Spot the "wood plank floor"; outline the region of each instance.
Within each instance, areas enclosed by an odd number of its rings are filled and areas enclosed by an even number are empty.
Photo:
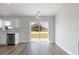
[[[66,53],[60,48],[55,44],[39,43],[30,43],[32,44],[28,43],[21,43],[15,46],[0,46],[0,55],[67,55],[67,53]]]

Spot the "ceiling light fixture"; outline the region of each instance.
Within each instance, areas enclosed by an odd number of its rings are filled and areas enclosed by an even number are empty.
[[[40,15],[40,11],[38,10],[36,17],[36,19],[40,21],[41,19]]]
[[[12,3],[7,3],[9,5]]]

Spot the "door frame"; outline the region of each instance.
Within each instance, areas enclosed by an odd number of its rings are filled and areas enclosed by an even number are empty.
[[[30,42],[32,42],[31,39],[32,39],[31,34],[31,23],[34,22],[40,23],[39,22],[39,21],[30,21],[29,26],[29,34]],[[47,43],[49,43],[49,21],[47,20],[43,20],[43,22],[47,22],[48,24],[48,39]],[[41,20],[40,22],[42,22]]]

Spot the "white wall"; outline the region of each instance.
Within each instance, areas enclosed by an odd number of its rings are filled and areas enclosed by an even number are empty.
[[[11,27],[16,28],[20,27],[19,26],[19,19],[15,18],[13,19],[12,17],[11,22]]]
[[[32,21],[37,21],[36,17],[33,16],[0,16],[0,19],[3,19],[3,20],[11,20],[12,24],[11,24],[12,27],[18,27],[19,26],[19,37],[20,39],[19,39],[20,42],[29,42],[30,41],[30,22],[32,22]],[[43,17],[41,17],[42,18],[42,20],[46,20],[47,21],[47,20],[49,21],[49,41],[52,42],[55,40],[55,17],[54,16],[43,16]],[[16,21],[17,19],[18,21]],[[16,22],[17,22],[17,23]],[[18,22],[19,22],[19,23]],[[17,23],[18,23],[18,24]],[[19,24],[19,25],[18,25]]]
[[[29,32],[30,28],[30,22],[34,21],[38,21],[37,20],[34,16],[27,16],[25,17],[19,17],[19,21],[20,33],[20,42],[29,42],[30,40],[30,30]],[[55,22],[55,17],[53,16],[45,16],[41,17],[42,19],[43,20],[48,20],[49,22],[49,41],[52,42],[53,42],[55,38],[54,34],[55,36],[55,30],[53,29],[55,29],[54,25],[55,27],[55,23],[54,20]]]
[[[55,33],[56,43],[61,47],[67,52],[70,54],[78,54],[78,47],[79,33],[79,4],[65,4],[59,11],[56,16],[55,27],[56,25],[55,30],[56,28],[55,32],[57,33]]]

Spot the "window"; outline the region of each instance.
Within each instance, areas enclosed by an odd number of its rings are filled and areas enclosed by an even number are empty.
[[[0,19],[0,28],[2,28],[2,19]]]
[[[4,20],[3,23],[3,30],[5,30],[6,28],[6,30],[10,28],[11,24],[11,21],[8,20]]]
[[[4,20],[0,19],[0,28],[6,29],[4,28],[7,27],[12,29],[11,26],[11,21],[7,20]]]
[[[3,25],[9,27],[10,27],[11,23],[12,22],[5,20],[7,21],[3,21]]]

